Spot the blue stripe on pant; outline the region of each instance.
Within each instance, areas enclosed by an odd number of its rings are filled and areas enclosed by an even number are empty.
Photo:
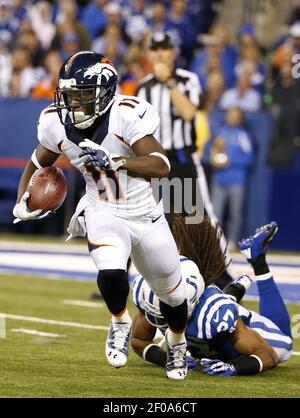
[[[287,336],[291,337],[290,322],[289,314],[282,298],[279,291],[273,278],[260,281],[257,281],[258,290],[259,292],[260,314],[265,317],[269,319]]]

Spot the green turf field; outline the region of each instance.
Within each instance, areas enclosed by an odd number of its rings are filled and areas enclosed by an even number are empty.
[[[185,381],[170,381],[165,378],[163,369],[144,362],[131,351],[127,366],[118,370],[107,365],[104,352],[106,330],[82,328],[11,319],[6,319],[6,338],[0,338],[0,397],[98,397],[103,398],[130,397],[154,397],[158,398],[177,397],[300,397],[300,356],[295,356],[277,369],[251,378],[233,377],[235,378],[209,377],[199,371],[189,374]],[[94,283],[0,275],[0,312],[24,317],[38,318],[83,324],[109,326],[109,315],[104,307],[89,307],[66,305],[63,301],[88,301],[89,292],[97,290]],[[52,337],[20,333],[19,329],[34,330],[63,336]],[[291,305],[289,309],[291,314],[299,313],[299,306]],[[300,338],[294,344],[294,350],[300,352]],[[135,310],[131,303],[130,309],[133,316]],[[246,304],[253,309],[255,304]]]

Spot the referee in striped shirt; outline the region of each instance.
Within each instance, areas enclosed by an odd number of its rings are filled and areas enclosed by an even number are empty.
[[[170,35],[164,32],[155,32],[150,36],[148,57],[153,67],[153,72],[142,81],[137,92],[137,96],[143,98],[155,107],[160,117],[160,130],[157,138],[162,145],[171,164],[170,179],[175,178],[183,179],[188,178],[193,180],[193,196],[196,196],[196,186],[200,189],[201,195],[206,213],[215,225],[217,221],[209,195],[205,174],[196,152],[195,141],[196,135],[194,122],[200,99],[201,88],[197,74],[175,67],[176,53],[176,48]],[[226,273],[218,284],[222,288],[232,280],[231,274]],[[224,252],[226,247],[226,242],[224,238],[222,245]],[[174,210],[174,202],[171,201],[171,211]],[[172,225],[172,212],[168,220]],[[183,200],[180,207],[184,208]]]
[[[194,119],[198,108],[201,89],[198,78],[196,74],[180,68],[175,68],[174,64],[176,57],[176,49],[169,34],[161,32],[156,32],[151,35],[149,46],[149,58],[153,66],[153,74],[148,75],[141,83],[137,92],[137,96],[142,98],[151,103],[157,111],[160,116],[160,130],[157,138],[162,145],[170,162],[171,166],[170,179],[175,178],[183,179],[187,178],[195,180],[193,187],[197,187],[197,172],[192,155],[196,152],[195,143],[195,134]]]

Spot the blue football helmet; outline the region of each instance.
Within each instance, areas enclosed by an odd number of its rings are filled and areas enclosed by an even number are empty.
[[[196,264],[191,260],[189,260],[182,256],[181,265],[182,279],[184,284],[188,308],[188,318],[190,318],[195,308],[199,302],[199,299],[205,289],[205,285],[204,280]],[[160,303],[158,298],[151,290],[147,283],[145,281],[144,288],[143,298],[144,300],[145,316],[152,325],[161,327],[162,329],[164,324],[166,325],[166,321],[162,315],[160,311]],[[155,321],[152,319],[155,318]]]
[[[62,66],[59,73],[58,86],[55,93],[55,105],[58,111],[61,123],[64,125],[74,125],[76,128],[83,129],[89,128],[99,116],[105,113],[111,106],[116,96],[118,81],[118,75],[116,70],[111,61],[103,55],[90,51],[81,51],[71,56]]]

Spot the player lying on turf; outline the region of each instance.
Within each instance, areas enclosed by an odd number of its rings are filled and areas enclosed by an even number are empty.
[[[199,361],[190,361],[190,369],[194,368],[200,363],[208,375],[230,376],[239,375],[252,375],[276,367],[279,363],[287,360],[292,355],[292,345],[289,316],[287,310],[265,260],[265,256],[269,245],[277,231],[278,227],[276,223],[272,222],[256,231],[255,235],[240,242],[240,248],[253,268],[259,291],[260,305],[260,314],[247,310],[236,302],[232,296],[224,293],[214,285],[209,285],[207,270],[202,270],[203,280],[196,264],[185,257],[181,257],[182,276],[187,290],[189,313],[189,319],[186,334],[189,350],[194,357],[203,359]],[[163,366],[166,360],[166,354],[160,346],[155,344],[153,340],[158,327],[164,333],[165,321],[160,312],[156,298],[140,275],[135,281],[133,289],[133,300],[140,313],[135,317],[132,335],[132,346],[135,352],[146,360],[155,364]],[[181,253],[193,258],[194,241],[182,238],[186,232],[186,226],[182,221],[175,237]],[[252,281],[243,276],[224,291],[235,295],[236,299],[240,300],[242,288],[246,289]],[[202,235],[203,245],[204,249],[208,235]],[[201,233],[200,226],[192,225]],[[216,254],[211,254],[212,261]],[[200,250],[199,259],[203,255]]]

